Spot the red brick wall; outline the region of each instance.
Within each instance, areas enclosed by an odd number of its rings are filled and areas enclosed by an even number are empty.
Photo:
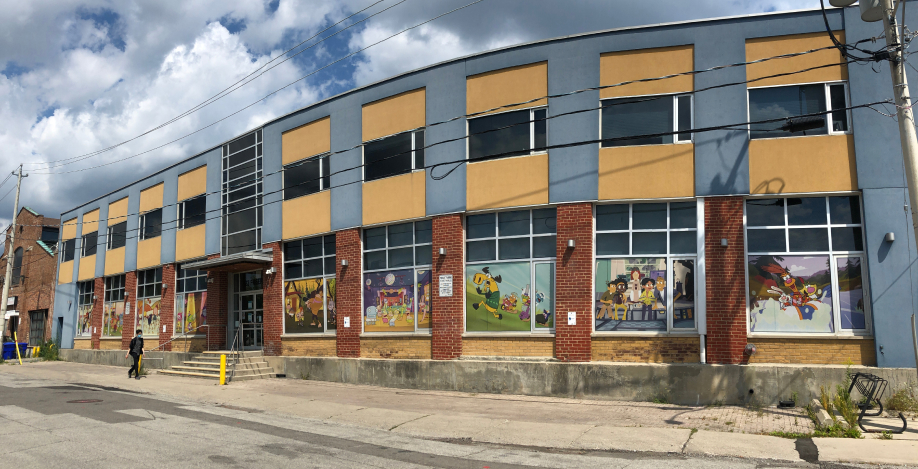
[[[172,338],[174,331],[175,284],[176,270],[175,264],[167,264],[162,266],[162,282],[167,288],[162,291],[160,307],[160,321],[159,338],[160,344],[165,344],[161,350],[168,351],[172,351],[172,343],[168,341]],[[163,326],[165,326],[165,332],[163,332]]]
[[[557,207],[557,256],[555,288],[556,304],[556,329],[555,348],[556,358],[568,362],[582,362],[591,360],[591,343],[593,300],[592,262],[593,256],[593,233],[592,204],[588,203],[563,204]],[[568,326],[567,319],[567,312],[576,312],[576,325]],[[567,248],[569,239],[575,240],[575,248]]]
[[[464,328],[463,320],[464,268],[464,235],[462,225],[462,216],[457,214],[436,217],[432,220],[433,240],[433,259],[431,311],[432,337],[432,358],[438,360],[458,359],[462,353],[462,335]],[[453,297],[439,297],[439,275],[453,275]],[[439,256],[439,248],[445,248],[447,252],[446,256]]]
[[[136,316],[137,294],[137,271],[125,272],[125,292],[128,296],[125,302],[125,310],[122,331],[122,339],[121,350],[128,350],[130,342],[134,335],[137,324]],[[148,339],[144,348],[151,349],[157,346],[153,341]],[[104,278],[103,280],[103,288],[102,293],[97,293],[97,295],[104,306]]]
[[[102,333],[104,296],[105,286],[104,278],[94,278],[94,293],[95,299],[93,302],[93,307],[90,320],[91,326],[91,335],[92,349],[100,349],[100,338]]]
[[[362,259],[360,236],[360,230],[356,228],[336,232],[336,277],[337,281],[336,288],[337,330],[336,351],[338,357],[360,358],[360,335],[362,327],[361,299],[362,289],[361,273]],[[350,328],[344,328],[344,317],[350,317]],[[345,268],[341,264],[341,260],[347,260],[349,265]]]
[[[283,282],[282,247],[280,242],[263,245],[264,249],[273,248],[273,266],[277,273],[263,276],[263,349],[265,355],[274,356],[282,355],[282,345],[281,336],[283,332]]]
[[[717,364],[733,364],[743,362],[746,343],[745,270],[743,226],[743,207],[744,199],[740,197],[712,197],[705,199],[705,252],[706,272],[707,362]],[[728,239],[728,247],[721,246],[721,239]]]
[[[228,348],[227,339],[228,302],[228,277],[230,275],[225,272],[209,272],[208,275],[206,308],[207,308],[207,324],[209,327],[205,328],[209,350],[224,350]],[[220,255],[210,255],[208,259],[218,258]]]

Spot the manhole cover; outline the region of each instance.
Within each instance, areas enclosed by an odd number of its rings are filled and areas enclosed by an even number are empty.
[[[98,403],[103,401],[99,399],[82,399],[80,400],[75,400],[67,401],[67,403]]]

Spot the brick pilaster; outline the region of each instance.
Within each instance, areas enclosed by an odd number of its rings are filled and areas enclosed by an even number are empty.
[[[125,294],[128,295],[125,301],[123,322],[122,323],[122,339],[121,350],[129,350],[130,342],[134,335],[137,324],[136,316],[137,294],[137,271],[125,272]],[[147,345],[145,342],[145,346],[148,350],[153,348],[157,345]]]
[[[206,319],[208,327],[204,328],[207,338],[207,349],[212,350],[223,350],[229,348],[227,344],[228,298],[228,274],[224,272],[209,272],[207,284],[207,299],[206,303],[207,315]],[[210,255],[208,259],[218,258],[220,255]]]
[[[275,274],[263,276],[263,349],[265,355],[274,356],[282,355],[282,342],[281,337],[283,330],[284,313],[283,308],[283,282],[282,247],[280,241],[263,245],[264,249],[273,248],[273,258],[272,265],[276,270]]]
[[[588,203],[561,204],[557,208],[557,225],[555,295],[556,312],[555,325],[556,330],[555,345],[555,355],[559,360],[569,362],[582,362],[591,360],[591,338],[593,314],[593,227],[592,204]],[[568,325],[567,312],[576,312],[576,325]],[[568,248],[568,242],[572,238],[575,242],[575,248]]]
[[[338,357],[360,358],[360,335],[362,327],[361,297],[362,291],[361,275],[362,271],[362,259],[360,235],[360,229],[355,228],[336,232],[336,302],[337,318],[336,341],[336,353]],[[350,324],[349,328],[344,327],[344,317],[349,317]],[[341,266],[341,260],[347,260],[348,266]]]
[[[103,325],[104,286],[104,278],[94,278],[94,293],[95,299],[93,303],[93,308],[90,320],[91,326],[91,339],[92,349],[100,349],[100,338],[102,333]]]
[[[707,362],[715,364],[734,364],[743,362],[746,343],[745,270],[743,226],[743,207],[744,199],[740,197],[712,197],[705,199],[705,262],[706,274]],[[729,246],[722,246],[721,239],[727,239]]]
[[[462,335],[464,328],[463,320],[464,270],[464,234],[462,226],[462,217],[459,213],[436,217],[432,220],[433,242],[433,264],[431,302],[432,350],[432,358],[436,360],[447,360],[460,358],[462,351]],[[439,297],[439,275],[452,275],[453,289],[453,297]],[[439,248],[445,248],[447,253],[444,257],[439,255]]]
[[[162,291],[160,306],[160,319],[159,340],[160,344],[165,344],[161,351],[172,351],[172,342],[166,344],[171,339],[174,333],[174,319],[176,276],[176,269],[175,264],[166,264],[162,266],[162,284],[168,287]]]

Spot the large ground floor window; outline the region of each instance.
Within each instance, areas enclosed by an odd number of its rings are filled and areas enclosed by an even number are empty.
[[[77,319],[76,336],[84,337],[88,337],[92,335],[91,317],[94,303],[94,281],[88,281],[78,282],[77,286],[78,290],[78,300]]]
[[[287,242],[284,244],[284,303],[285,307],[284,324],[284,332],[290,334],[327,332],[336,330],[336,238],[334,234]]]
[[[105,278],[105,288],[103,310],[103,325],[102,336],[111,337],[122,337],[123,324],[125,309],[125,276],[124,274]]]
[[[157,268],[137,272],[137,295],[136,312],[135,317],[137,321],[137,328],[142,330],[144,335],[148,337],[158,337],[160,332],[161,306],[162,268]]]
[[[174,321],[174,334],[203,334],[201,327],[207,324],[207,272],[187,269],[179,269],[176,282],[176,291]]]

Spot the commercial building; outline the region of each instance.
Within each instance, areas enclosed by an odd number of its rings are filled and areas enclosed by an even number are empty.
[[[80,349],[125,349],[135,325],[144,329],[149,348],[189,333],[196,350],[230,348],[236,340],[267,355],[451,360],[475,356],[538,357],[569,361],[842,364],[913,367],[909,321],[916,299],[915,254],[896,121],[861,105],[892,97],[885,63],[850,66],[833,46],[819,11],[801,11],[612,30],[536,42],[485,52],[412,71],[312,104],[63,213],[62,250],[54,314],[62,321],[64,346]],[[858,20],[856,8],[829,10],[828,24],[840,40],[851,43],[877,35],[881,28]],[[820,127],[795,134],[782,129],[783,122],[747,123],[808,114],[824,116]],[[809,53],[694,74],[684,72],[816,50]],[[679,74],[669,79],[620,83]]]
[[[15,243],[10,244],[11,226],[6,229],[3,255],[0,259],[0,289],[3,285],[8,262],[12,259],[12,274],[6,314],[5,328],[2,332],[3,341],[12,341],[14,331],[19,343],[27,343],[31,346],[39,346],[51,338],[51,312],[54,301],[57,267],[57,245],[59,237],[59,219],[47,218],[28,207],[23,207],[17,214],[17,230]],[[61,332],[63,323],[59,323],[57,330]]]

